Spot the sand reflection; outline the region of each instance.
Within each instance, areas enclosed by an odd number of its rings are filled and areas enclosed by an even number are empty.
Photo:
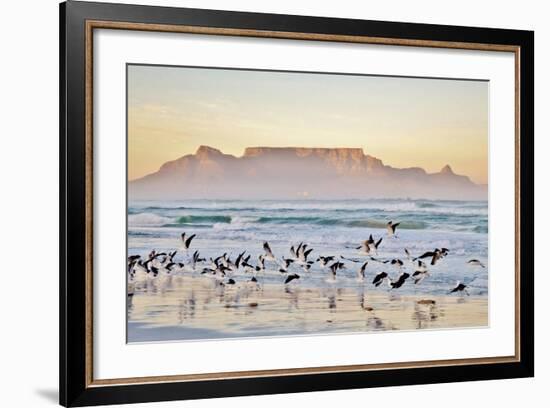
[[[128,341],[174,340],[285,335],[302,335],[322,333],[353,332],[487,326],[487,299],[483,297],[436,297],[424,298],[414,295],[401,295],[379,291],[370,291],[363,287],[353,289],[326,287],[322,288],[288,287],[272,284],[262,285],[250,282],[223,286],[213,280],[198,276],[173,276],[161,282],[153,282],[136,289],[135,294],[128,298]]]

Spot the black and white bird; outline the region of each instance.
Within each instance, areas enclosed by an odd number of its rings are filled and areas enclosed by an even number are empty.
[[[390,264],[400,269],[402,268],[404,264],[402,260],[398,259],[392,259],[390,262]]]
[[[127,267],[127,271],[129,275],[133,276],[134,272],[134,266],[139,258],[128,257]]]
[[[258,263],[255,268],[256,273],[257,272],[261,272],[265,271],[265,256],[263,255],[259,255],[258,259]]]
[[[327,264],[335,259],[335,257],[333,256],[319,256],[316,261],[317,262],[319,262],[321,268],[324,268]]]
[[[429,272],[427,271],[421,271],[417,270],[412,274],[413,282],[415,285],[421,283],[428,275],[429,277]]]
[[[264,242],[263,246],[264,252],[265,250],[264,260],[272,261],[276,261],[276,259],[270,247],[268,241]]]
[[[170,273],[176,273],[183,272],[185,266],[184,263],[178,262],[180,263],[170,262],[166,264],[166,269],[168,269]]]
[[[410,274],[405,272],[403,274],[402,272],[396,280],[389,280],[388,282],[391,289],[397,289],[401,287],[410,276]]]
[[[396,228],[401,224],[399,223],[393,223],[392,221],[388,221],[386,229],[387,227],[388,236],[393,237],[391,236],[395,236]]]
[[[284,282],[285,285],[290,283],[291,282],[296,279],[298,279],[301,277],[298,274],[294,273],[293,274],[287,275],[287,276]]]
[[[290,254],[292,259],[296,260],[298,259],[297,252],[293,244],[290,248]],[[300,242],[299,247],[301,247],[302,243],[301,244]]]
[[[225,253],[220,256],[217,257],[213,260],[211,259],[212,264],[214,269],[217,268],[221,261],[225,259],[227,255],[227,253]]]
[[[368,261],[365,261],[358,271],[356,280],[359,282],[363,282],[365,278],[365,271],[368,264]]]
[[[431,265],[435,265],[437,261],[441,259],[447,255],[449,251],[445,248],[441,249],[437,248],[432,251],[430,251],[426,252],[418,257],[414,258],[413,261],[419,260],[420,259],[431,258]]]
[[[368,239],[363,242],[361,246],[355,248],[358,250],[360,254],[365,255],[369,255],[374,252],[377,252],[378,247],[382,241],[382,237],[377,241],[375,241],[372,235],[373,234],[371,234]]]
[[[374,278],[372,282],[375,286],[376,287],[380,286],[383,282],[384,280],[388,279],[388,274],[385,272],[379,272]]]
[[[367,241],[372,250],[377,251],[378,247],[381,243],[383,239],[382,237],[375,241],[372,235],[372,233],[369,237],[369,238]]]
[[[228,257],[227,253],[224,253],[222,256],[217,258],[218,260],[219,258],[219,263],[225,267],[225,268],[229,269],[229,263],[231,263],[230,254]]]
[[[459,281],[458,280],[454,288],[452,289],[451,289],[450,293],[466,293],[469,297],[469,293],[467,290],[467,285],[464,284]]]
[[[167,254],[164,252],[157,252],[153,250],[150,254],[150,258],[148,260],[151,264],[157,267],[160,267],[167,259]]]
[[[181,234],[182,248],[186,251],[188,251],[190,247],[192,240],[195,238],[196,234],[195,234],[188,236],[187,237],[185,232]]]
[[[168,252],[167,258],[168,260],[168,262],[174,262],[174,258],[177,253],[177,250],[175,250],[171,252]]]
[[[298,255],[302,249],[303,243],[304,242],[300,242],[300,244],[295,248],[293,244],[290,249],[291,258],[296,261],[299,259],[299,255]]]
[[[149,270],[150,261],[147,261],[139,260],[133,264],[133,278],[136,283],[141,283],[147,281],[148,276],[150,271]]]
[[[356,258],[349,258],[342,255],[340,255],[340,259],[349,261],[355,263],[361,263],[364,262],[360,259]]]
[[[480,260],[476,259],[472,259],[466,262],[471,266],[478,266],[482,268],[486,268],[485,266]]]
[[[239,254],[238,255],[234,263],[228,257],[225,264],[227,268],[234,272],[239,270],[240,267],[242,262],[242,259],[246,251],[244,251]]]
[[[141,256],[139,255],[132,255],[128,256],[128,263],[132,263],[135,262],[141,258]]]
[[[221,284],[226,276],[226,271],[228,271],[228,269],[223,265],[218,265],[214,270],[205,268],[201,273],[211,273],[211,274],[216,281]]]
[[[294,262],[294,259],[286,258],[283,257],[281,263],[279,263],[280,269],[279,267],[279,272],[283,273],[287,273],[288,271],[289,266]]]
[[[159,269],[153,266],[151,266],[149,272],[148,278],[152,279],[157,277],[159,273]]]
[[[414,280],[414,284],[418,284],[422,282],[426,277],[430,276],[426,265],[424,261],[419,260],[415,262],[415,272],[411,275]]]
[[[427,272],[428,268],[427,269],[426,263],[420,260],[417,260],[415,264],[415,270],[422,272]]]
[[[330,265],[329,270],[330,268],[330,273],[328,279],[325,281],[328,283],[335,283],[336,281],[337,271],[340,269],[345,269],[345,266],[343,262],[337,261]]]
[[[196,269],[197,264],[205,261],[205,259],[200,257],[199,251],[195,251],[192,256],[191,261],[191,267],[192,271],[195,271]]]
[[[304,272],[309,272],[314,263],[313,261],[307,261],[306,263],[302,265],[302,270],[303,268]]]
[[[295,252],[295,256],[294,260],[299,264],[305,264],[308,262],[307,259],[309,255],[313,250],[314,249],[307,249],[308,245],[306,244],[300,243]],[[291,255],[292,253],[292,247],[291,249]]]
[[[243,258],[241,262],[242,267],[245,269],[245,273],[247,271],[253,270],[254,268],[249,262],[251,257],[250,253],[248,256],[244,257]]]
[[[385,260],[373,257],[374,256],[369,256],[369,259],[374,262],[385,264],[386,264],[391,261],[388,260]]]

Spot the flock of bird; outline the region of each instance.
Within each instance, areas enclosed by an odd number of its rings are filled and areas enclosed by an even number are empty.
[[[406,262],[398,258],[383,259],[378,257],[378,248],[383,241],[382,237],[375,239],[372,234],[361,245],[352,248],[358,251],[357,255],[367,258],[353,258],[340,255],[319,255],[314,261],[311,256],[314,249],[304,242],[291,246],[288,257],[283,256],[279,258],[275,256],[268,242],[263,242],[263,252],[253,265],[250,254],[243,251],[233,260],[226,252],[215,258],[204,259],[197,250],[189,254],[192,243],[197,234],[188,235],[182,232],[180,239],[181,250],[185,253],[185,262],[176,262],[175,258],[179,250],[160,252],[153,250],[145,257],[138,255],[128,255],[127,271],[128,275],[128,295],[132,296],[136,287],[153,280],[185,273],[199,273],[213,278],[218,285],[235,285],[242,282],[258,285],[258,276],[270,271],[281,275],[283,285],[289,285],[310,274],[313,265],[318,264],[321,270],[325,270],[327,274],[325,281],[330,284],[336,283],[338,275],[348,268],[348,264],[361,264],[356,271],[356,281],[363,283],[366,279],[366,269],[370,262],[396,268],[399,274],[393,280],[386,271],[377,272],[371,282],[376,288],[386,282],[390,290],[398,290],[410,279],[415,286],[431,275],[429,270],[449,254],[449,248],[437,248],[414,257],[407,248],[404,248],[405,259],[412,265],[411,274],[403,270]],[[457,281],[455,286],[449,289],[449,293],[469,294],[466,283]],[[387,225],[387,237],[396,237],[396,229],[401,224],[390,221]],[[478,259],[471,259],[466,263],[474,267],[485,268],[484,264]]]

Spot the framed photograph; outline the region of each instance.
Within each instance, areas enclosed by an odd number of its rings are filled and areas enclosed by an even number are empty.
[[[60,404],[78,406],[522,377],[534,376],[533,153],[534,33],[525,31],[68,1],[60,6],[60,150],[61,231],[60,310]]]

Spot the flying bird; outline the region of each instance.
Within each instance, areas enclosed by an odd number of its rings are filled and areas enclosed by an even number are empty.
[[[181,234],[181,240],[183,244],[183,249],[188,250],[190,246],[193,239],[195,238],[196,234],[186,237],[186,233],[185,232]]]
[[[360,268],[357,273],[357,281],[362,282],[364,281],[365,275],[365,271],[368,264],[368,261],[367,261],[363,263],[363,264]]]
[[[192,260],[191,265],[193,270],[197,269],[196,268],[197,263],[204,262],[205,260],[205,259],[200,257],[199,251],[195,251],[192,256]],[[175,254],[175,251],[174,252]]]
[[[415,261],[419,259],[432,258],[431,263],[431,265],[435,265],[438,260],[442,258],[448,254],[448,249],[445,248],[441,249],[437,248],[432,251],[430,251],[426,252],[418,257],[414,258],[413,261]]]
[[[385,279],[388,279],[388,274],[385,272],[379,272],[374,278],[372,282],[375,286],[376,287],[380,286]]]
[[[387,226],[388,236],[393,237],[391,236],[395,236],[395,232],[398,225],[400,225],[400,223],[394,223],[391,221],[390,220],[387,224]]]
[[[175,251],[169,252],[168,253],[167,257],[169,262],[173,262],[173,258],[174,258],[177,252],[177,250],[173,250]]]
[[[330,267],[331,271],[334,271],[335,274],[338,269],[345,269],[345,264],[342,262],[336,261],[338,262],[333,263]]]
[[[391,261],[387,260],[384,260],[376,258],[372,256],[369,256],[369,259],[375,262],[382,263],[382,264],[386,264]]]
[[[355,258],[349,258],[345,257],[342,255],[340,255],[340,257],[341,259],[356,263],[362,263],[363,261],[359,259]]]
[[[259,255],[258,260],[258,264],[255,268],[255,270],[256,272],[265,271],[265,256],[263,255]]]
[[[290,252],[292,259],[297,259],[297,256],[296,251],[293,244],[290,248]]]
[[[337,261],[330,265],[329,270],[330,268],[330,273],[329,277],[326,281],[326,282],[331,283],[335,283],[336,281],[336,277],[338,269],[344,269],[345,267],[344,263],[342,262]]]
[[[405,272],[400,275],[399,276],[397,280],[393,281],[390,280],[389,283],[391,289],[397,289],[401,287],[410,276],[410,274]]]
[[[133,280],[140,283],[146,281],[150,272],[148,268],[150,264],[149,261],[145,262],[141,261],[143,260],[138,260],[137,262],[133,263],[132,268],[132,274]]]
[[[241,264],[246,272],[250,272],[254,270],[254,268],[249,262],[251,256],[250,254],[246,257],[245,257],[241,260]]]
[[[308,249],[305,249],[309,246],[306,244],[300,243],[295,252],[296,258],[294,258],[298,263],[303,264],[307,263],[307,259],[309,255],[313,250],[312,248]]]
[[[285,285],[291,282],[296,279],[298,279],[301,277],[297,274],[295,273],[287,276],[284,282]]]
[[[336,258],[333,256],[319,256],[316,261],[320,263],[320,267],[323,268],[330,262]]]
[[[484,264],[480,261],[477,259],[472,259],[466,262],[472,266],[479,266],[483,268],[486,268]]]
[[[392,259],[390,262],[390,264],[399,268],[400,270],[404,264],[402,260],[398,259]]]
[[[243,257],[246,252],[247,251],[242,251],[237,257],[234,264],[232,266],[231,264],[231,269],[236,270],[238,270],[242,263]]]
[[[276,261],[276,259],[270,247],[268,242],[267,241],[263,243],[263,248],[265,252],[264,260],[275,261]]]
[[[467,285],[464,284],[459,281],[457,281],[456,286],[449,292],[451,293],[465,292],[469,297],[469,293],[467,290]]]
[[[142,257],[139,255],[131,255],[129,256],[128,257],[128,262],[131,263],[135,262],[136,261]]]
[[[428,275],[429,277],[429,272],[426,270],[422,271],[420,270],[416,270],[412,275],[413,280],[414,278],[414,283],[415,285],[421,283]]]
[[[294,261],[294,259],[286,258],[283,257],[282,260],[283,262],[279,264],[280,267],[279,272],[283,273],[287,273],[289,267]]]
[[[372,235],[373,234],[371,234],[368,239],[363,242],[361,246],[355,248],[358,250],[360,250],[359,254],[364,254],[368,255],[372,253],[373,251],[377,252],[377,249],[381,242],[382,242],[382,238],[381,238],[377,241],[375,241]]]

